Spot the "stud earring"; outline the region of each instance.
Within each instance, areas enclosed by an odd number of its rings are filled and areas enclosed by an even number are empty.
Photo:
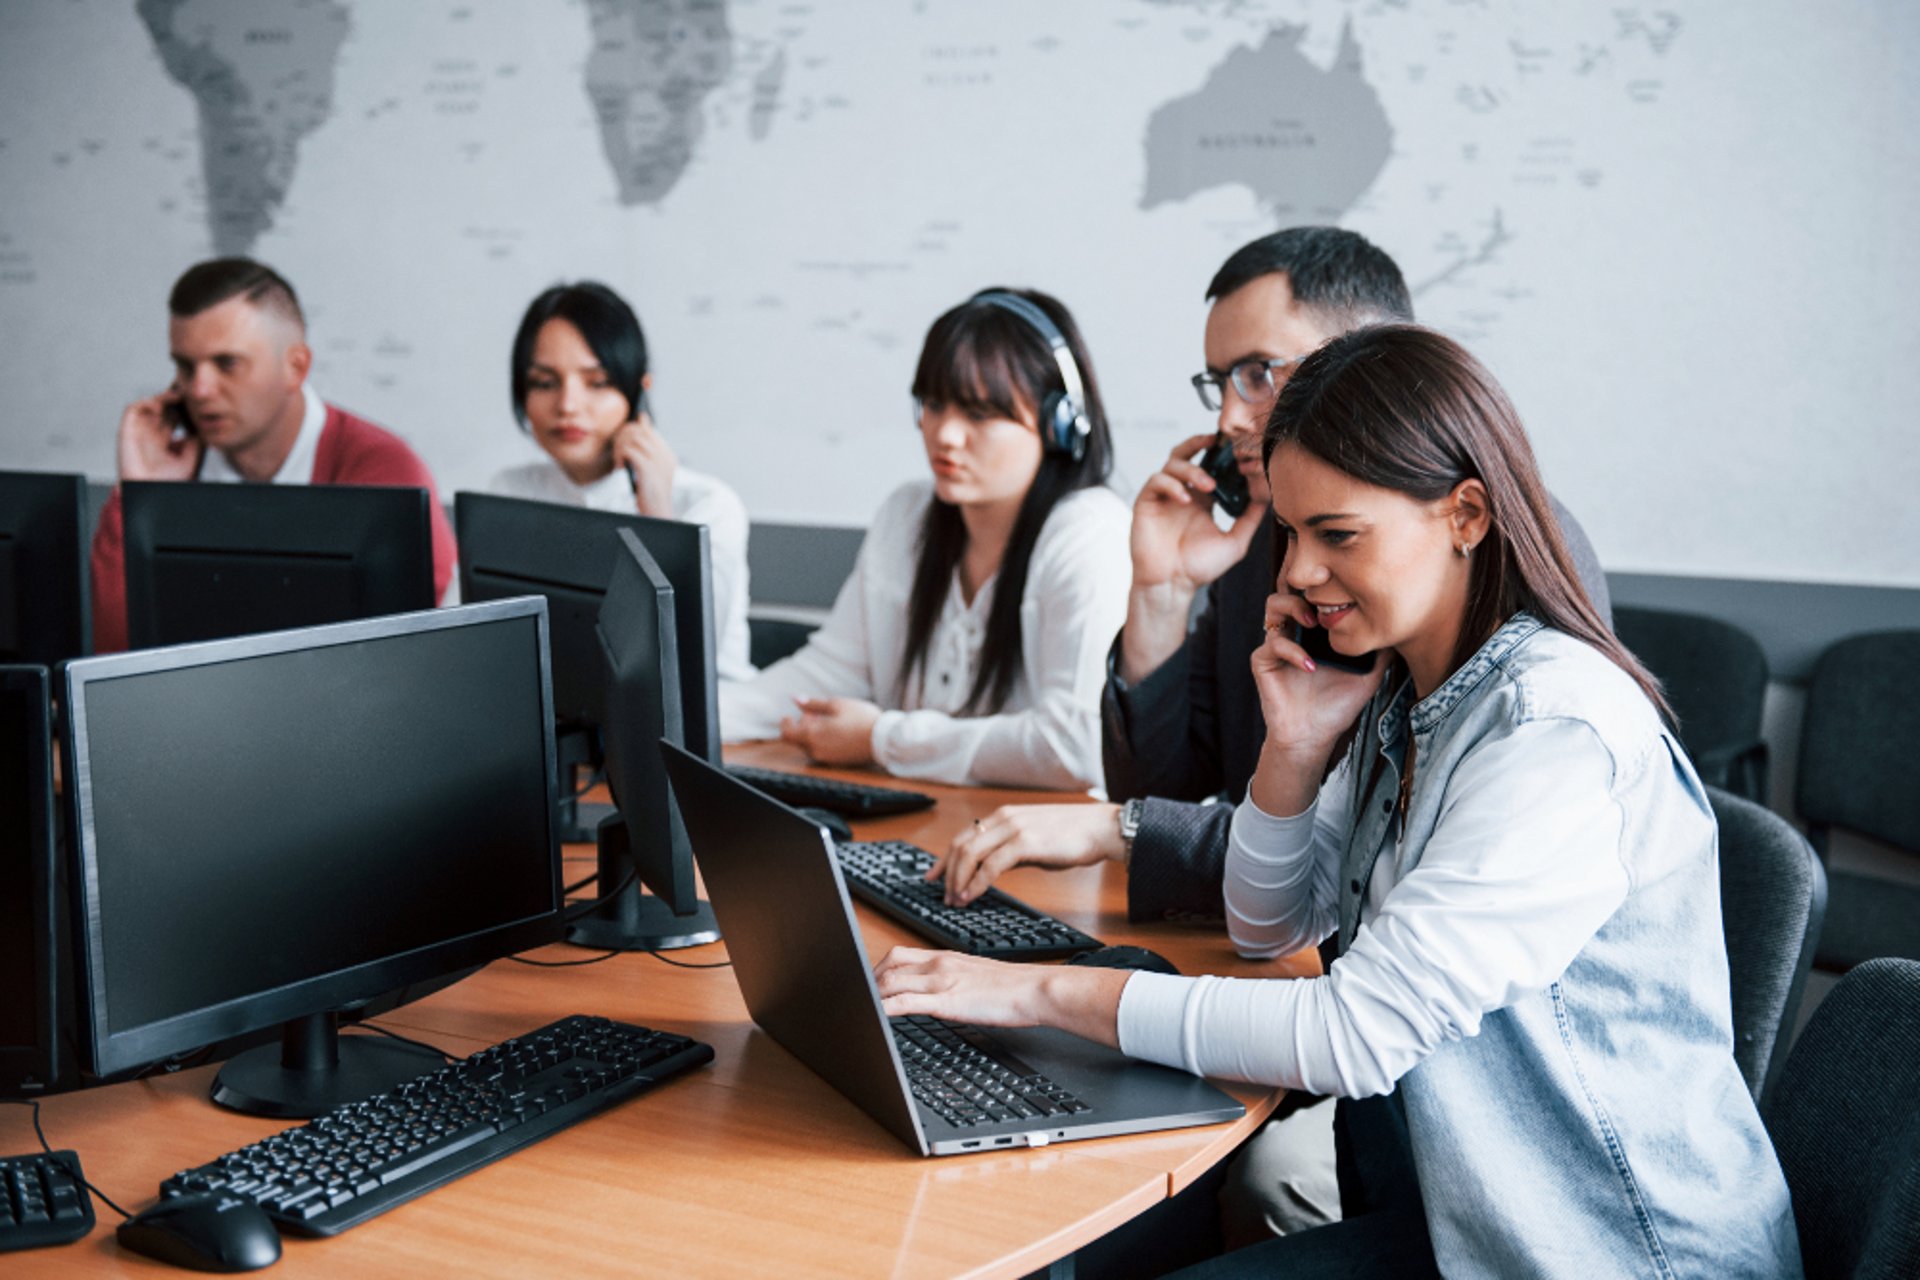
[[[1469,557],[1473,549],[1473,544],[1462,544],[1456,546],[1457,554],[1463,559]]]

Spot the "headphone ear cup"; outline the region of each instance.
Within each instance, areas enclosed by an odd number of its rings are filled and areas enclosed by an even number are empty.
[[[1071,451],[1073,434],[1073,415],[1071,403],[1063,393],[1053,391],[1043,400],[1038,417],[1044,449],[1049,453],[1067,453]]]

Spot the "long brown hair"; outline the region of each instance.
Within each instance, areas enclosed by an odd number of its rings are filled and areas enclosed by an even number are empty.
[[[1293,443],[1358,481],[1430,502],[1443,498],[1464,480],[1478,479],[1488,492],[1490,532],[1474,551],[1465,615],[1450,669],[1456,670],[1520,609],[1594,647],[1631,677],[1671,726],[1675,718],[1658,682],[1611,633],[1582,586],[1566,548],[1524,428],[1506,394],[1486,369],[1458,344],[1431,330],[1408,324],[1365,326],[1335,339],[1307,358],[1289,377],[1270,414],[1263,437],[1263,466],[1282,443]]]

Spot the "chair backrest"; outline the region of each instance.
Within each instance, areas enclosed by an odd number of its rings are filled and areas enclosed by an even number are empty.
[[[748,619],[749,633],[750,661],[755,668],[762,669],[800,649],[816,628],[814,624],[779,618],[750,615]]]
[[[1908,1280],[1920,1274],[1920,1088],[1920,962],[1883,957],[1853,968],[1824,999],[1795,1043],[1762,1110],[1791,1193],[1808,1280]]]
[[[1920,755],[1920,694],[1913,683],[1920,666],[1920,631],[1908,630],[1854,636],[1831,645],[1819,658],[1808,690],[1798,764],[1797,809],[1815,831],[1816,845],[1823,844],[1825,827],[1842,826],[1908,850],[1920,852],[1920,787],[1914,783]]]
[[[1698,614],[1622,606],[1614,609],[1614,628],[1617,636],[1661,682],[1678,718],[1681,741],[1707,781],[1724,786],[1733,780],[1728,771],[1731,755],[1759,743],[1769,667],[1758,641],[1748,632],[1722,620]]]
[[[1719,864],[1722,913],[1729,969],[1736,1060],[1757,1102],[1779,1071],[1782,1056],[1775,1054],[1784,1030],[1794,1025],[1825,911],[1827,892],[1825,873],[1811,846],[1789,822],[1769,810],[1711,786],[1708,793],[1719,827]]]

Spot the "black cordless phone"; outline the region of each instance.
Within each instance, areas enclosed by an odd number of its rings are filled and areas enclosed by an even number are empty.
[[[1250,493],[1246,477],[1240,472],[1231,443],[1224,435],[1216,435],[1214,442],[1204,452],[1197,465],[1215,481],[1214,502],[1231,517],[1237,519],[1247,511],[1250,501]]]
[[[1365,674],[1373,671],[1378,655],[1376,651],[1358,655],[1349,655],[1338,652],[1332,648],[1328,631],[1321,626],[1307,627],[1294,623],[1292,629],[1292,639],[1304,649],[1317,666],[1323,665],[1354,674]]]

